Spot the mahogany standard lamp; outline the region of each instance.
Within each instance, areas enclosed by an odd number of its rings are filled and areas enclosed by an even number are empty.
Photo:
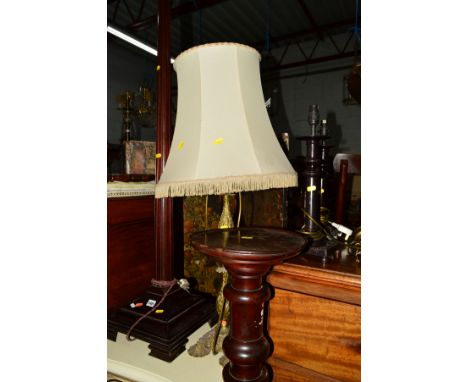
[[[152,228],[140,220],[128,224],[127,215],[142,217],[147,204],[133,201],[113,214],[119,223],[117,230],[112,230],[112,235],[121,236],[115,260],[123,267],[128,264],[121,288],[143,288],[141,283],[145,278],[141,274],[148,275],[147,256],[154,256],[155,271],[151,284],[142,295],[137,296],[119,308],[110,310],[108,316],[108,339],[115,341],[119,332],[127,335],[128,340],[136,338],[149,343],[150,355],[170,362],[183,352],[189,335],[216,315],[215,306],[206,296],[191,290],[187,293],[183,288],[187,285],[181,279],[177,285],[175,278],[183,275],[175,267],[176,241],[180,240],[174,227],[178,216],[172,212],[178,210],[176,201],[171,198],[155,199],[153,208],[154,224]],[[159,180],[168,156],[172,136],[171,119],[171,77],[170,36],[171,0],[160,0],[158,8],[158,49],[157,106],[156,151],[158,155],[155,172],[155,179]],[[129,243],[124,240],[126,232],[136,232],[140,226],[144,226],[144,236],[137,234],[138,239]],[[154,237],[148,237],[147,229],[154,231]],[[113,273],[112,265],[108,272]],[[154,245],[154,252],[150,249]]]
[[[264,102],[259,70],[260,54],[251,47],[235,43],[214,43],[194,47],[182,53],[175,59],[174,66],[178,81],[178,100],[175,130],[168,158],[155,190],[155,198],[162,198],[191,195],[217,195],[231,193],[297,186],[297,175],[285,155],[270,123]],[[269,354],[269,343],[263,335],[263,306],[270,296],[268,288],[263,284],[262,277],[273,265],[297,254],[306,246],[307,240],[300,234],[278,229],[256,228],[239,228],[226,230],[213,230],[192,235],[192,243],[197,249],[221,262],[230,271],[231,283],[224,289],[224,294],[231,304],[231,318],[230,333],[223,343],[223,349],[230,362],[223,370],[224,381],[267,381],[270,377],[264,363]]]

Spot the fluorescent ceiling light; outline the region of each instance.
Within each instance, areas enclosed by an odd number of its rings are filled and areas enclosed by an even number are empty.
[[[158,55],[158,53],[156,49],[148,45],[143,43],[128,35],[110,26],[107,26],[107,30],[108,32],[125,41],[156,56]],[[172,57],[169,61],[173,64],[174,60]]]

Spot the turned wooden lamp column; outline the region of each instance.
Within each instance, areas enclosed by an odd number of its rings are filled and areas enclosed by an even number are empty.
[[[214,258],[225,266],[231,277],[231,283],[224,288],[224,295],[231,303],[231,317],[230,332],[224,341],[223,346],[224,353],[231,361],[223,368],[223,378],[225,382],[238,382],[242,381],[259,382],[269,381],[270,377],[265,362],[270,353],[270,345],[268,340],[264,335],[264,303],[270,299],[270,289],[263,281],[263,277],[273,265],[280,263],[284,260],[298,254],[305,246],[307,242],[303,235],[280,229],[256,228],[237,228],[226,230],[214,230],[196,233],[191,236],[192,245],[200,251]]]
[[[160,68],[157,80],[157,90],[158,100],[157,104],[156,149],[156,153],[160,153],[160,158],[155,161],[155,178],[157,182],[160,178],[168,156],[172,137],[171,124],[171,80],[172,70],[170,60],[170,32],[171,4],[170,0],[159,0],[158,53],[157,61]],[[174,260],[173,237],[173,202],[171,198],[163,198],[159,199],[155,199],[154,211],[155,221],[155,243],[156,259],[155,280],[170,281],[174,279],[174,271],[173,266]]]

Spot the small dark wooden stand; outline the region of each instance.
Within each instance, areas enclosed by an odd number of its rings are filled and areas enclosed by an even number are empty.
[[[223,381],[228,382],[239,382],[243,381],[258,382],[271,381],[271,376],[265,363],[270,354],[270,342],[264,335],[264,324],[263,320],[264,304],[270,297],[270,289],[263,281],[263,277],[273,265],[279,264],[284,260],[299,254],[307,244],[307,239],[302,235],[297,233],[279,229],[259,228],[237,228],[224,230],[214,230],[196,233],[191,236],[192,245],[198,250],[214,258],[225,266],[231,277],[231,282],[224,290],[224,295],[231,303],[231,319],[230,332],[224,341],[223,346],[224,352],[231,362],[223,368]]]

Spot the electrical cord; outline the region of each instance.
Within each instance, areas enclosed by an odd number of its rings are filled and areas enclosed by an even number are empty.
[[[240,191],[239,193],[238,199],[239,201],[239,209],[237,223],[237,228],[241,227],[240,226],[241,215],[242,207],[242,196]]]
[[[301,209],[307,218],[308,218],[320,228],[323,232],[327,238],[333,238],[333,236],[319,223],[303,208],[301,208]],[[311,236],[313,237],[312,234]]]
[[[130,335],[133,330],[141,321],[147,317],[152,313],[159,307],[160,307],[163,302],[169,293],[172,289],[177,283],[176,279],[171,280],[173,281],[165,281],[163,282],[152,280],[152,284],[155,286],[161,286],[162,283],[164,287],[165,286],[169,286],[169,287],[164,293],[160,301],[150,310],[144,315],[141,317],[131,326],[126,335],[126,339],[129,341],[133,341],[137,338],[135,337],[130,337]]]
[[[360,246],[357,246],[347,242],[347,241],[343,242],[341,241],[331,233],[328,231],[318,222],[306,211],[302,208],[301,209],[307,218],[308,218],[313,222],[324,232],[326,236],[330,241],[334,241],[335,243],[343,245],[347,248],[350,248],[356,250],[361,250]]]

